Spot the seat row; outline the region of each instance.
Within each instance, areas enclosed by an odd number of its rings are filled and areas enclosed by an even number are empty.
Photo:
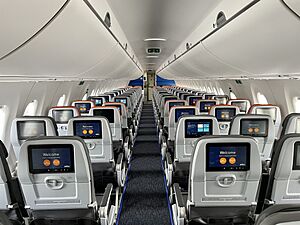
[[[111,224],[115,221],[122,191],[126,177],[128,163],[130,159],[130,146],[133,142],[128,142],[129,136],[125,134],[127,147],[122,144],[123,136],[122,132],[127,128],[121,123],[121,115],[126,115],[129,103],[132,107],[132,120],[139,120],[143,96],[140,89],[133,88],[124,91],[114,97],[127,100],[127,106],[122,102],[103,102],[102,106],[93,107],[94,102],[88,101],[79,101],[73,102],[73,106],[51,108],[49,112],[50,117],[37,116],[16,118],[13,122],[11,130],[12,144],[18,159],[13,175],[6,159],[8,154],[4,145],[0,143],[1,151],[0,175],[1,200],[0,211],[5,213],[14,224],[22,224],[25,218],[31,224]],[[58,133],[62,127],[65,132],[59,137]],[[88,107],[90,112],[78,113]],[[56,121],[65,123],[59,123],[60,128],[56,127]],[[125,117],[127,123],[129,118]],[[127,130],[127,134],[131,132]]]
[[[297,155],[298,147],[296,143],[300,141],[299,129],[300,114],[292,114],[286,117],[281,127],[277,127],[281,132],[276,131],[276,117],[280,117],[278,108],[270,105],[265,105],[276,112],[274,118],[269,114],[261,113],[259,106],[252,107],[253,114],[239,114],[232,116],[231,121],[227,121],[229,128],[229,136],[222,135],[220,121],[214,109],[218,109],[218,105],[212,107],[210,115],[200,114],[198,106],[172,106],[171,103],[181,100],[167,100],[163,109],[167,110],[171,107],[169,114],[168,129],[162,134],[162,156],[165,163],[165,172],[168,183],[175,224],[184,224],[188,222],[193,222],[205,224],[275,224],[268,222],[274,213],[281,221],[280,215],[284,215],[288,211],[292,218],[284,217],[289,221],[297,221],[298,204],[298,184],[293,179],[297,179],[297,161],[300,155]],[[154,107],[159,113],[158,104],[154,102]],[[155,92],[153,99],[157,99]],[[164,96],[164,90],[158,90],[163,93]],[[262,112],[266,112],[264,106]],[[219,108],[223,108],[222,104]]]

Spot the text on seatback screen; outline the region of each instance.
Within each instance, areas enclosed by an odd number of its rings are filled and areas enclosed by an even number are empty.
[[[91,107],[91,103],[75,103],[75,107],[79,110],[80,113],[88,113],[90,111]]]
[[[186,120],[185,123],[185,137],[188,138],[197,138],[206,135],[211,135],[212,133],[212,121],[210,120]]]
[[[241,123],[240,130],[240,134],[243,135],[257,137],[267,137],[268,135],[268,120],[266,119],[243,119],[239,122]]]
[[[114,110],[112,109],[94,109],[93,114],[95,116],[101,116],[106,117],[109,122],[110,123],[114,123]]]
[[[17,121],[17,127],[18,139],[21,140],[26,140],[30,138],[42,136],[46,136],[46,126],[45,121]]]
[[[210,102],[200,102],[200,112],[209,112],[212,106],[216,105],[216,102],[214,101]]]
[[[57,123],[68,123],[69,120],[74,117],[74,113],[73,110],[53,110],[52,112],[52,116],[56,122]]]
[[[184,115],[195,115],[195,109],[175,109],[175,122],[178,122],[179,118]]]
[[[101,139],[102,137],[102,128],[101,121],[95,121],[93,120],[89,121],[86,120],[82,121],[74,121],[73,125],[74,135],[77,136],[78,136],[84,139]]]
[[[236,109],[234,108],[216,108],[215,111],[215,115],[218,121],[231,121],[236,114]]]
[[[250,169],[250,143],[210,143],[206,145],[206,171],[246,171]]]
[[[31,174],[50,173],[70,173],[74,172],[74,152],[73,145],[32,145],[28,147],[29,171]]]

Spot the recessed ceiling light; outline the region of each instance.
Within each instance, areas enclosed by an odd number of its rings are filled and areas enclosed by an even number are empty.
[[[158,58],[158,56],[156,55],[150,55],[146,56],[146,58]]]
[[[146,42],[149,41],[166,41],[166,39],[162,38],[148,38],[143,40]]]
[[[156,63],[147,63],[147,65],[156,65]]]

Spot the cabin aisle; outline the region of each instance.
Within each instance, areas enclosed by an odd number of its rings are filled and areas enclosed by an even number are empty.
[[[131,168],[128,174],[128,180],[123,197],[122,207],[120,209],[119,221],[117,221],[117,224],[122,225],[166,225],[171,224],[164,180],[164,174],[161,165],[161,160],[160,147],[158,143],[158,138],[154,118],[154,113],[152,103],[149,102],[144,104],[141,116],[140,126],[138,132],[137,140],[136,140],[133,152],[133,158],[131,162]]]

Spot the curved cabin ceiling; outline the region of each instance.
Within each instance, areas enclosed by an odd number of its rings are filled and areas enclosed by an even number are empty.
[[[109,0],[108,2],[125,33],[129,42],[142,65],[145,70],[152,69],[156,70],[175,50],[184,40],[205,18],[221,1],[221,0],[146,0]],[[148,57],[146,50],[149,47],[156,47],[161,48],[161,54],[157,55],[152,55],[157,57]],[[166,41],[143,41],[149,38],[157,38],[166,39]]]

